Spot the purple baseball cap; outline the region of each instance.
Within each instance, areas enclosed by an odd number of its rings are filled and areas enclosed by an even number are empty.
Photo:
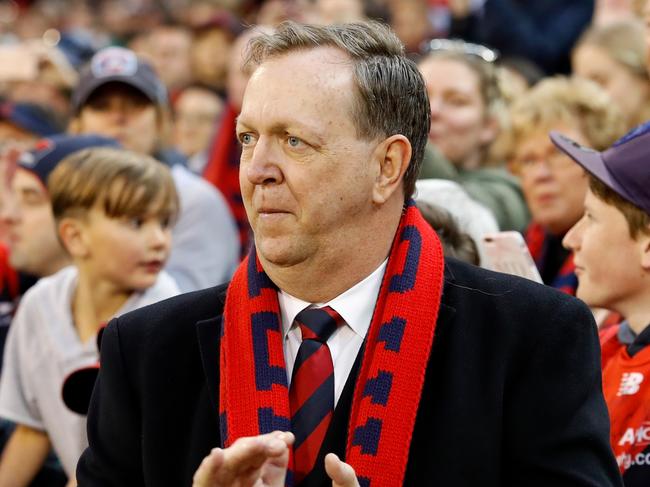
[[[92,58],[88,66],[81,72],[79,82],[72,95],[71,103],[74,112],[78,113],[93,92],[102,86],[111,82],[123,83],[141,92],[155,105],[166,105],[168,101],[167,90],[151,65],[138,57],[133,51],[120,47],[107,47],[97,52]]]
[[[608,149],[601,152],[581,146],[576,142],[553,130],[549,135],[552,141],[558,148],[573,159],[587,171],[626,200],[650,214],[650,120],[633,129],[616,142]]]

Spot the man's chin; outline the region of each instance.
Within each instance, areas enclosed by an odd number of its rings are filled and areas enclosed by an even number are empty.
[[[304,256],[295,246],[283,239],[274,239],[271,241],[266,241],[260,243],[256,241],[256,248],[258,256],[263,265],[270,265],[279,268],[287,268],[298,264],[304,260]]]

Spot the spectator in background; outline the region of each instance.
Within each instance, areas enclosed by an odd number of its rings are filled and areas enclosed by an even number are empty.
[[[477,246],[473,238],[469,235],[462,231],[457,221],[452,214],[441,206],[434,205],[421,201],[416,204],[423,217],[427,222],[436,232],[441,242],[445,256],[456,258],[464,262],[476,265],[480,265],[480,260]]]
[[[627,128],[630,129],[650,118],[650,81],[645,65],[645,34],[642,22],[635,19],[628,20],[590,28],[581,38],[572,54],[573,71],[575,75],[589,79],[600,85],[610,96],[619,108],[625,118]]]
[[[105,147],[83,150],[61,161],[48,177],[48,187],[58,236],[74,265],[41,280],[23,296],[9,332],[0,387],[0,416],[17,424],[4,450],[0,462],[0,486],[27,487],[42,465],[51,446],[60,459],[68,478],[74,479],[77,460],[87,444],[85,418],[68,410],[60,397],[65,376],[81,367],[95,364],[99,359],[96,341],[97,332],[112,317],[178,294],[179,290],[171,277],[161,272],[171,248],[171,228],[178,211],[178,200],[169,170],[145,155]],[[49,153],[45,150],[43,159],[33,162],[35,171],[52,169],[47,166]],[[56,151],[56,145],[50,145],[49,150]]]
[[[174,125],[173,129],[174,143],[177,150],[187,158],[187,167],[196,174],[202,174],[205,167],[211,142],[214,136],[217,124],[223,114],[225,103],[222,97],[213,88],[195,83],[182,88],[178,93],[173,108]]]
[[[417,53],[421,47],[421,43],[427,39],[432,37],[433,33],[431,24],[427,15],[427,6],[425,2],[418,0],[389,0],[387,3],[390,9],[390,24],[400,39],[405,45],[407,52],[413,53]]]
[[[66,122],[69,112],[70,93],[77,81],[77,74],[63,53],[57,49],[46,45],[39,39],[33,39],[19,44],[0,46],[0,93],[9,100],[16,102],[36,103],[51,109],[56,113],[61,122]]]
[[[227,82],[229,57],[232,45],[239,30],[236,18],[227,12],[222,12],[194,27],[194,35],[190,51],[191,71],[193,80],[211,87],[220,91],[225,91]]]
[[[0,103],[0,157],[4,157],[7,149],[27,149],[40,138],[58,134],[64,130],[64,126],[60,124],[58,119],[52,110],[34,103],[4,101]]]
[[[5,102],[0,104],[0,323],[0,364],[6,335],[20,295],[34,282],[34,277],[25,273],[37,271],[36,277],[49,272],[38,264],[32,269],[20,265],[20,250],[18,250],[12,266],[9,261],[9,249],[5,246],[26,245],[31,246],[31,252],[37,252],[37,246],[42,245],[43,265],[54,255],[50,252],[50,248],[56,249],[55,253],[59,251],[58,245],[50,240],[40,241],[39,236],[48,230],[47,226],[40,228],[42,221],[37,217],[35,226],[26,225],[23,238],[28,240],[20,245],[13,241],[17,237],[15,227],[21,218],[4,218],[10,214],[20,212],[19,208],[30,199],[25,200],[21,190],[17,192],[12,188],[13,179],[16,168],[16,162],[21,152],[32,147],[39,138],[59,133],[61,129],[51,111],[34,104]],[[43,190],[32,181],[29,185],[38,193]],[[54,257],[54,271],[60,259]],[[33,259],[39,258],[34,254]]]
[[[596,0],[593,22],[593,26],[604,26],[612,23],[616,23],[622,21],[635,20],[642,16],[642,11],[645,0]]]
[[[483,47],[459,42],[433,40],[431,52],[418,63],[426,83],[431,107],[431,126],[429,139],[442,156],[437,158],[435,169],[425,168],[428,177],[452,179],[459,183],[471,197],[491,210],[495,216],[502,230],[523,230],[528,222],[528,214],[519,183],[505,168],[504,161],[493,149],[503,127],[506,107],[500,89],[494,65],[479,55],[487,56],[495,53]]]
[[[29,152],[24,152],[18,160],[14,175],[9,176],[3,173],[4,185],[0,197],[0,224],[4,230],[4,241],[7,245],[9,269],[5,264],[0,263],[0,267],[4,267],[7,273],[18,272],[9,282],[11,294],[8,301],[3,302],[2,327],[0,331],[0,357],[5,350],[5,339],[14,315],[14,309],[19,299],[39,278],[52,275],[71,263],[69,256],[64,250],[56,234],[56,227],[51,208],[50,195],[46,189],[47,180],[51,172],[61,160],[77,151],[91,147],[117,147],[115,140],[94,136],[55,136],[48,139],[44,139]],[[38,475],[38,482],[33,485],[49,487],[56,485],[63,474],[57,460],[52,457]],[[14,429],[14,424],[0,419],[0,450]]]
[[[532,222],[526,233],[526,240],[544,283],[574,295],[577,284],[572,254],[560,243],[565,234],[581,218],[587,185],[587,179],[582,169],[576,165],[564,154],[558,151],[548,138],[548,131],[558,130],[585,145],[601,150],[612,144],[625,130],[623,118],[606,93],[594,83],[584,79],[557,77],[542,81],[513,105],[512,112],[512,139],[511,168],[521,179],[523,189],[532,217]]]
[[[440,179],[421,179],[416,182],[416,201],[424,216],[429,220],[423,206],[438,207],[447,212],[452,216],[461,233],[469,236],[476,245],[478,254],[478,262],[483,260],[481,241],[486,234],[494,233],[499,231],[498,225],[491,211],[481,204],[471,198],[463,188],[453,181]],[[468,262],[475,263],[469,258]]]
[[[170,94],[173,101],[178,90],[192,81],[192,72],[190,58],[192,43],[192,33],[189,28],[180,24],[164,23],[153,28],[148,34],[146,41],[146,50],[145,55],[149,56],[155,70]]]
[[[526,58],[534,62],[548,74],[566,73],[570,71],[569,53],[582,32],[590,23],[594,7],[594,0],[492,0],[475,2],[470,0],[450,0],[449,4],[452,14],[449,36],[462,38],[468,41],[484,44],[497,49],[505,56],[518,56]]]
[[[585,197],[584,216],[566,233],[563,243],[574,253],[579,283],[576,295],[589,305],[613,310],[624,318],[624,322],[600,332],[602,354],[603,388],[611,419],[610,439],[626,487],[645,487],[650,485],[650,450],[646,433],[650,416],[648,401],[650,394],[650,316],[650,165],[647,160],[650,146],[650,122],[635,129],[601,154],[582,146],[558,133],[550,134],[554,143],[589,173],[589,188]]]
[[[81,75],[80,82],[73,94],[74,115],[70,128],[71,133],[95,133],[115,138],[127,149],[150,155],[170,166],[180,200],[179,221],[173,230],[174,242],[167,269],[183,292],[195,290],[228,280],[239,260],[239,247],[235,226],[221,193],[184,167],[185,159],[178,153],[167,148],[166,134],[169,123],[169,109],[166,89],[149,64],[141,60],[130,50],[112,47],[101,50],[93,57],[89,66]]]
[[[208,161],[203,172],[203,177],[217,188],[225,197],[238,228],[240,245],[240,254],[242,258],[248,251],[250,235],[250,227],[245,211],[241,194],[239,179],[239,165],[241,153],[241,146],[235,135],[236,118],[240,112],[247,83],[251,73],[249,68],[242,65],[247,44],[254,37],[263,33],[270,32],[271,28],[263,26],[257,26],[242,33],[235,41],[229,54],[227,98],[226,106],[216,129],[214,139],[211,146]]]

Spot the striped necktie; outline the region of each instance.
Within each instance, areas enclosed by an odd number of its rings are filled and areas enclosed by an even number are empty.
[[[300,327],[302,334],[302,340],[293,369],[290,391],[291,425],[295,436],[294,451],[294,481],[297,486],[313,468],[333,414],[334,406],[334,368],[327,340],[344,321],[330,306],[317,309],[305,309],[297,315],[295,321]]]

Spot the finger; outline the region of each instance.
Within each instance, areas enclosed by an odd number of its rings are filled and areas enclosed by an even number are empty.
[[[228,483],[244,476],[248,478],[261,475],[261,468],[267,460],[288,455],[288,446],[292,440],[292,435],[278,431],[254,437],[246,437],[238,439],[231,447],[223,450],[224,456],[223,464],[219,470],[217,477],[220,483]]]
[[[209,455],[204,458],[196,472],[193,478],[193,487],[211,487],[215,485],[217,478],[217,473],[223,462],[223,450],[216,448],[211,451]]]
[[[265,485],[274,486],[284,486],[289,458],[289,446],[294,443],[295,438],[292,433],[288,433],[277,432],[276,438],[284,443],[281,454],[270,457],[267,463],[263,468],[262,478]]]
[[[330,453],[325,456],[325,468],[326,472],[332,481],[332,487],[359,487],[354,469],[348,464],[340,460],[337,455]]]

